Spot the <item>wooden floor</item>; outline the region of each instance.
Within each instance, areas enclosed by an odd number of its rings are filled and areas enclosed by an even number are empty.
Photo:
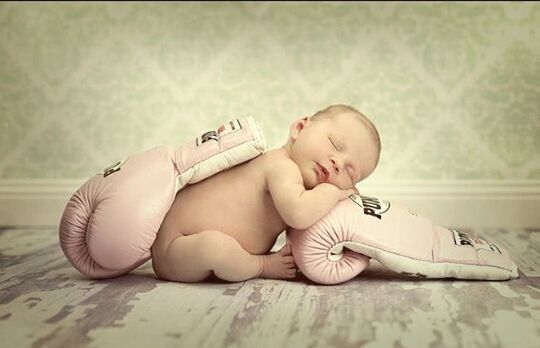
[[[293,347],[515,347],[540,347],[540,231],[492,229],[471,231],[500,243],[509,250],[520,268],[520,279],[504,282],[438,280],[421,280],[395,274],[374,263],[357,278],[338,286],[318,286],[300,275],[294,281],[254,280],[238,283],[226,283],[216,279],[200,284],[185,284],[159,281],[154,276],[149,263],[129,275],[106,281],[89,280],[78,274],[65,259],[58,244],[56,228],[6,228],[0,229],[0,341],[3,347]]]

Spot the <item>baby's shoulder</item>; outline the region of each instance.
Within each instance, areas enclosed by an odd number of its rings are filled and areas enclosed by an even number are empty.
[[[300,172],[297,166],[294,161],[293,161],[280,150],[276,149],[277,150],[270,150],[260,156],[264,156],[262,159],[262,164],[265,175],[267,178],[272,177],[279,177],[283,176],[296,177],[296,176],[301,177]]]

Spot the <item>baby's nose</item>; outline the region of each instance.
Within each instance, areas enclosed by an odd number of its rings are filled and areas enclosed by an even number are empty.
[[[331,160],[332,166],[335,172],[338,173],[340,172],[340,168],[338,167],[340,167],[337,162],[334,158],[331,158]]]

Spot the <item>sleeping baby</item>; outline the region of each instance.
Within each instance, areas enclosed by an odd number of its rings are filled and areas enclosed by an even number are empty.
[[[196,282],[204,280],[211,274],[228,281],[241,281],[256,277],[279,279],[295,278],[296,269],[290,245],[286,245],[278,252],[268,254],[279,234],[289,227],[303,229],[312,225],[325,215],[341,200],[356,192],[355,185],[373,172],[379,160],[380,144],[378,132],[369,119],[353,108],[345,105],[333,105],[310,116],[299,119],[292,123],[288,141],[283,147],[270,150],[248,161],[216,174],[200,182],[190,185],[179,191],[160,228],[151,250],[154,271],[161,279],[182,282]]]

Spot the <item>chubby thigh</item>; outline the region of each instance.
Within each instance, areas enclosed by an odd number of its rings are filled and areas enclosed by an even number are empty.
[[[286,226],[274,207],[271,197],[266,189],[263,166],[263,158],[258,158],[224,171],[198,183],[188,186],[179,192],[164,220],[157,237],[156,243],[167,243],[179,235],[190,235],[209,230],[217,230],[234,237],[247,252],[254,254],[264,254],[270,250],[279,234],[284,230]]]
[[[158,233],[158,237],[152,247],[152,265],[157,276],[164,280],[183,282],[198,282],[206,279],[212,272],[219,278],[230,281],[241,281],[256,277],[262,273],[263,262],[258,255],[252,255],[243,249],[236,239],[229,235],[217,230],[205,230],[187,235],[183,234],[174,225],[174,215],[170,215],[170,218],[163,223]]]
[[[206,235],[203,233],[190,236],[186,236],[179,234],[174,238],[165,243],[163,239],[152,246],[152,264],[154,271],[158,277],[164,280],[194,282],[206,279],[211,274],[211,269],[201,262],[202,258],[199,250],[204,243],[204,239],[200,239]]]
[[[159,277],[165,280],[185,282],[197,282],[206,279],[213,271],[219,278],[230,281],[242,281],[261,275],[264,263],[262,256],[252,255],[246,252],[234,238],[219,231],[210,230],[187,236],[182,235],[171,241],[167,248],[156,253],[153,259],[153,266],[156,273]]]
[[[230,261],[239,264],[238,257],[243,257],[266,254],[272,247],[277,237],[286,227],[278,214],[266,189],[262,167],[264,157],[260,157],[215,175],[198,183],[186,187],[178,193],[158,232],[152,251],[154,269],[160,277],[171,280],[188,281],[196,281],[200,278],[204,279],[208,274],[216,257],[224,257],[223,253],[226,249],[230,255],[237,254],[236,258]],[[251,258],[247,270],[243,270],[245,276],[257,271],[259,264],[255,258]],[[188,274],[171,273],[171,263],[177,271],[181,268],[190,268],[181,271]],[[237,271],[232,275],[227,275],[224,269],[222,276],[235,278]],[[220,262],[226,264],[230,259],[224,258]]]

